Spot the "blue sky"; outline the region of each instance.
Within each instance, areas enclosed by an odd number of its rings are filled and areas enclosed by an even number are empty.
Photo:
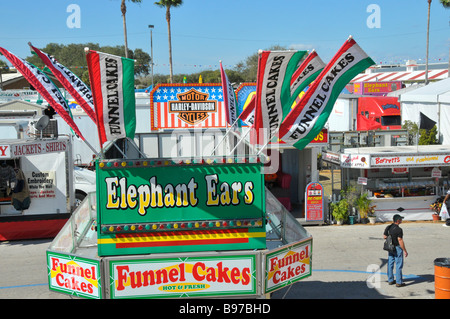
[[[174,74],[189,73],[218,68],[219,60],[223,61],[225,68],[231,68],[260,49],[267,49],[276,44],[287,48],[316,50],[324,61],[328,61],[351,34],[359,44],[377,63],[401,63],[410,58],[424,63],[426,46],[427,0],[340,0],[309,1],[303,0],[186,0],[181,7],[172,9],[172,37]],[[28,41],[38,48],[43,48],[49,43],[98,43],[102,45],[120,45],[124,44],[122,19],[120,9],[120,0],[23,0],[7,1],[3,0],[1,4],[2,17],[0,21],[0,46],[24,58],[30,55]],[[164,10],[154,5],[155,0],[143,0],[142,4],[127,3],[128,46],[132,49],[140,48],[150,53],[150,33],[148,25],[153,23],[153,49],[155,64],[155,73],[169,74],[167,27]],[[430,35],[430,62],[448,61],[450,44],[450,10],[443,8],[438,0],[432,0]],[[67,12],[70,4],[76,4],[80,10],[80,27],[69,27],[67,21],[74,12]],[[367,22],[372,17],[379,18],[379,27],[370,28]],[[379,11],[367,11],[370,4],[376,5]]]

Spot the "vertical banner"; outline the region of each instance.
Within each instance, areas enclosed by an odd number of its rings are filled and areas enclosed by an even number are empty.
[[[92,120],[96,123],[96,120],[94,110],[94,105],[91,91],[88,86],[84,83],[74,74],[67,68],[63,65],[58,62],[54,57],[36,48],[29,43],[30,46],[44,63],[48,67],[63,86]]]
[[[224,70],[223,71],[222,61],[220,61],[221,80],[222,84],[223,94],[223,98],[226,111],[226,120],[230,126],[234,126],[237,119],[237,107],[235,93],[233,88]]]
[[[323,186],[319,183],[312,182],[306,186],[305,195],[305,215],[306,221],[324,221],[324,191]]]
[[[58,113],[72,129],[83,141],[85,140],[72,118],[69,106],[59,90],[49,78],[40,70],[32,64],[16,56],[10,52],[0,47],[0,51],[16,68],[25,78]]]
[[[255,115],[255,128],[258,135],[258,142],[265,142],[271,139],[278,130],[283,118],[283,106],[289,102],[291,96],[290,89],[291,79],[306,51],[263,51],[259,54],[257,78]],[[262,129],[270,131],[263,133],[264,140],[261,135]]]
[[[326,65],[321,59],[318,55],[316,51],[313,50],[301,64],[292,77],[290,89],[291,93],[291,101],[283,106],[283,120],[291,110],[292,104],[302,91],[313,81],[314,81]]]
[[[250,83],[241,83],[239,87],[235,91],[237,103],[237,107],[241,126],[251,126],[254,121],[254,110],[256,90],[256,85],[255,81]],[[247,108],[250,107],[250,109]]]
[[[89,75],[97,119],[98,132],[101,148],[105,142],[127,137],[133,140],[135,132],[136,124],[134,81],[134,60],[95,51],[88,51],[86,57],[89,71]]]

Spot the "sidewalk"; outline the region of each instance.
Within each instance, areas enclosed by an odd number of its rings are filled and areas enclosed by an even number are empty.
[[[312,264],[312,276],[272,294],[272,299],[416,299],[434,299],[434,262],[436,258],[450,257],[450,227],[443,227],[443,222],[436,223],[423,221],[425,222],[404,222],[401,226],[404,232],[404,239],[409,256],[405,260],[403,271],[403,276],[406,286],[398,288],[387,284],[387,253],[382,249],[383,243],[382,235],[385,228],[390,223],[344,225],[310,226],[304,226],[313,237]]]

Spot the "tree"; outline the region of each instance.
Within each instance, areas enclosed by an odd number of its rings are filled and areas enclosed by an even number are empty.
[[[416,144],[416,138],[419,133],[419,139],[417,143],[419,145],[431,145],[438,144],[437,133],[437,126],[435,125],[429,130],[421,129],[420,130],[418,124],[408,120],[406,120],[402,126],[402,128],[408,130],[409,140],[409,144],[412,145]]]
[[[258,53],[254,53],[254,54],[246,58],[245,62],[239,62],[237,65],[238,70],[237,71],[241,73],[241,77],[246,81],[243,82],[255,82],[257,77],[258,61]],[[287,50],[286,48],[278,45],[274,45],[267,49],[269,51],[280,51]]]
[[[419,145],[433,145],[438,144],[437,137],[437,126],[435,125],[432,129],[428,130],[422,129],[420,131]]]
[[[170,22],[171,20],[171,16],[170,11],[171,7],[178,7],[182,5],[182,0],[160,0],[159,2],[155,2],[156,5],[162,8],[166,8],[166,19],[168,27],[168,34],[169,54],[170,76],[170,83],[173,83],[173,71],[172,56],[171,35],[171,26]]]
[[[450,9],[450,0],[440,0],[440,2],[444,8],[448,9],[449,7]]]
[[[124,46],[106,46],[102,47],[97,43],[71,44],[65,45],[61,44],[49,43],[41,50],[55,57],[58,62],[68,68],[84,82],[89,85],[88,76],[88,71],[86,65],[87,64],[84,49],[86,46],[92,50],[99,51],[115,55],[123,56]],[[138,48],[134,50],[127,50],[129,57],[136,60],[135,67],[135,75],[147,75],[149,72],[149,64],[150,58],[149,54]],[[38,67],[44,67],[44,64],[37,55],[33,54],[25,59]]]
[[[121,11],[123,19],[124,37],[125,56],[127,59],[128,57],[128,50],[127,37],[126,18],[126,10],[127,12],[126,4],[126,0],[121,0]],[[140,3],[143,1],[141,0],[128,0],[134,3]]]

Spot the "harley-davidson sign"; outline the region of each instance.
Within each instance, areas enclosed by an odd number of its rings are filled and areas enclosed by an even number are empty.
[[[177,113],[178,118],[187,123],[193,125],[197,124],[203,121],[208,118],[210,112],[217,112],[217,101],[208,100],[209,94],[200,92],[194,89],[192,89],[186,92],[177,94],[178,101],[169,101],[169,113]]]

